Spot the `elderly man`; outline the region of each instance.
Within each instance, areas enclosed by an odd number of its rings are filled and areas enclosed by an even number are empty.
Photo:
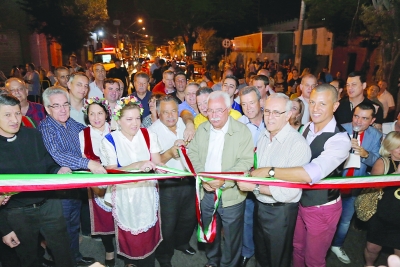
[[[197,129],[201,123],[208,121],[208,116],[207,112],[208,108],[208,95],[214,91],[210,88],[206,87],[201,87],[196,93],[196,99],[198,108],[200,113],[195,116],[193,121],[194,123],[195,129]],[[241,113],[235,110],[231,109],[229,113],[230,116],[236,120],[237,120],[242,117]]]
[[[68,92],[62,88],[53,87],[45,90],[43,94],[43,101],[48,115],[39,126],[39,130],[42,134],[45,146],[52,157],[59,165],[68,167],[73,170],[88,169],[94,173],[106,173],[105,169],[99,162],[82,157],[79,141],[79,132],[86,127],[70,117],[70,105]],[[78,266],[85,266],[93,263],[93,259],[84,257],[79,253],[79,234],[81,201],[78,190],[64,190],[58,192],[59,198],[62,199],[63,211],[64,216],[67,222],[67,228],[71,242],[71,248],[74,254],[74,258]]]
[[[0,233],[3,243],[15,250],[20,262],[17,266],[28,267],[37,266],[38,246],[39,233],[43,235],[47,242],[47,246],[51,248],[56,266],[63,266],[68,267],[73,266],[72,253],[68,246],[69,242],[66,223],[62,213],[62,206],[59,199],[51,199],[51,195],[47,191],[39,192],[32,191],[19,193],[11,197],[6,205],[0,207]],[[1,158],[0,167],[0,173],[5,174],[50,174],[71,172],[69,168],[58,166],[47,151],[43,143],[40,133],[35,129],[21,127],[22,114],[18,99],[13,96],[2,94],[0,98],[0,154]]]
[[[157,93],[166,94],[171,94],[176,91],[175,90],[174,85],[175,87],[174,80],[174,72],[170,70],[167,70],[163,72],[162,77],[163,77],[162,81],[157,84],[153,89],[152,92],[153,94]]]
[[[144,110],[143,111],[142,118],[144,118],[150,114],[149,102],[152,94],[152,92],[148,90],[149,81],[149,77],[147,73],[143,72],[137,72],[134,77],[134,82],[135,92],[132,93],[132,95],[138,98],[141,102]]]
[[[89,98],[94,97],[104,98],[103,97],[103,84],[104,80],[106,77],[106,71],[102,63],[97,63],[93,65],[94,81],[89,84],[89,91],[88,96]]]
[[[179,114],[181,117],[181,113],[185,111],[189,111],[192,115],[194,118],[199,112],[198,107],[196,101],[196,92],[197,92],[199,88],[199,84],[198,84],[194,82],[190,82],[186,87],[184,92],[185,94],[185,100],[180,104],[179,105]]]
[[[86,125],[84,118],[84,114],[82,111],[84,98],[86,97],[89,90],[89,79],[84,72],[76,72],[70,76],[70,78],[67,84],[68,85],[70,102],[71,106],[70,113],[70,117],[81,124]]]
[[[270,266],[291,267],[293,235],[298,211],[298,202],[301,196],[301,189],[272,186],[259,185],[245,182],[238,182],[239,188],[243,191],[252,191],[257,199],[256,204],[256,208],[257,212],[255,216],[257,223],[254,237],[256,252],[256,258],[260,266]],[[292,103],[287,96],[281,93],[271,94],[265,103],[264,110],[264,118],[267,130],[260,137],[257,144],[257,166],[262,170],[267,166],[271,166],[283,168],[302,166],[308,163],[311,157],[311,151],[305,139],[296,130],[292,128],[288,122],[291,116]]]
[[[63,86],[66,90],[68,86],[67,84],[69,80],[70,75],[69,70],[67,67],[62,66],[55,68],[55,76],[56,84],[55,82],[54,86]]]
[[[363,176],[368,175],[367,170],[368,168],[372,168],[376,161],[380,157],[379,152],[382,137],[382,133],[371,126],[375,120],[375,106],[369,103],[361,103],[353,111],[353,118],[351,123],[347,123],[342,125],[346,130],[348,134],[352,136],[357,126],[357,137],[351,140],[353,150],[355,154],[359,155],[360,168],[350,168],[346,169],[342,172],[342,176],[346,177]],[[343,245],[355,210],[354,205],[355,199],[359,192],[359,189],[353,190],[341,189],[342,205],[342,214],[333,241],[331,249],[335,254],[339,260],[348,265],[351,261],[343,248]]]
[[[187,178],[183,179],[171,179],[159,181],[161,214],[163,240],[156,252],[156,257],[159,262],[161,267],[166,267],[171,266],[171,260],[174,253],[174,248],[180,250],[189,255],[193,255],[197,252],[189,245],[189,242],[196,224],[195,203],[195,186],[193,178]],[[149,128],[152,132],[156,133],[158,137],[158,141],[161,146],[161,161],[169,167],[177,169],[184,170],[182,163],[179,158],[178,149],[181,145],[185,146],[184,136],[185,125],[180,117],[178,117],[178,106],[177,101],[173,96],[167,95],[161,98],[157,103],[157,111],[159,119],[152,124]]]
[[[249,86],[241,89],[239,93],[242,109],[245,115],[242,116],[238,121],[242,122],[248,127],[252,134],[254,146],[257,147],[257,142],[261,133],[265,132],[265,126],[260,102],[262,101],[260,91],[254,86]],[[248,193],[246,200],[246,204],[244,216],[244,224],[243,239],[242,256],[239,263],[241,267],[245,267],[250,258],[254,255],[255,247],[254,249],[253,231],[254,195]]]
[[[251,133],[245,125],[236,121],[229,116],[231,105],[229,95],[220,91],[212,92],[208,97],[208,108],[207,112],[209,121],[201,124],[198,128],[196,134],[189,147],[189,156],[194,168],[196,172],[246,172],[253,166],[253,155],[254,147]],[[208,227],[212,221],[214,212],[216,213],[216,235],[213,242],[206,244],[206,254],[208,261],[206,266],[234,267],[238,263],[241,252],[243,231],[243,221],[246,193],[239,190],[235,182],[221,179],[217,179],[209,181],[202,181],[201,204],[202,223],[210,232],[212,229]],[[215,198],[218,193],[222,191],[220,201],[215,204]],[[221,231],[222,227],[224,232],[224,237],[222,242]],[[223,242],[223,250],[221,253],[221,243]],[[219,206],[215,211],[215,205]]]
[[[27,96],[28,98],[28,89],[24,81],[18,78],[11,78],[6,81],[5,86],[6,90],[16,97],[20,101],[21,111],[22,115],[28,117],[33,120],[37,127],[45,117],[45,111],[43,105],[36,103],[28,101]]]
[[[302,167],[281,168],[267,167],[254,170],[251,174],[256,177],[273,177],[283,180],[313,184],[327,177],[338,176],[338,170],[340,166],[348,156],[351,145],[350,139],[346,131],[336,121],[333,114],[339,105],[337,91],[334,87],[328,84],[322,84],[313,89],[310,94],[309,109],[312,121],[305,128],[303,134],[311,149],[312,155],[311,162]],[[303,190],[300,202],[293,243],[294,248],[293,257],[293,267],[313,267],[326,265],[325,257],[331,244],[342,209],[340,194],[336,188],[327,190]],[[276,116],[280,111],[276,110]]]

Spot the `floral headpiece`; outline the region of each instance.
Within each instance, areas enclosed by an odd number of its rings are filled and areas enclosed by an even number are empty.
[[[140,108],[140,115],[142,115],[144,110],[142,105],[140,101],[134,96],[130,95],[131,96],[124,97],[119,100],[117,100],[116,105],[112,114],[115,121],[119,119],[121,115],[120,112],[124,106],[125,106],[130,103],[132,103],[138,105]]]
[[[82,112],[87,115],[88,115],[88,109],[91,104],[95,103],[101,105],[103,105],[107,110],[110,115],[112,114],[111,111],[111,107],[110,109],[109,103],[105,98],[93,97],[91,98],[85,99],[83,109],[82,107]]]

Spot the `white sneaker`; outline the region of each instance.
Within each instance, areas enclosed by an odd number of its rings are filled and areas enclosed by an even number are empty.
[[[337,256],[340,261],[346,264],[352,263],[351,262],[351,261],[342,247],[332,246],[331,247],[331,251]]]

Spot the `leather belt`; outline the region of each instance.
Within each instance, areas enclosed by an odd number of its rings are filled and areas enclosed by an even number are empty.
[[[273,206],[271,207],[276,206],[283,206],[287,204],[287,203],[280,202],[270,203],[266,203],[260,202],[263,204],[269,206]]]
[[[321,205],[315,205],[318,207],[323,206],[327,206],[335,204],[341,200],[341,196],[339,196],[339,197],[333,200]]]
[[[18,207],[6,208],[7,209],[17,209],[32,208],[37,208],[41,206],[46,203],[47,199],[45,199],[37,203],[27,205],[22,207]]]

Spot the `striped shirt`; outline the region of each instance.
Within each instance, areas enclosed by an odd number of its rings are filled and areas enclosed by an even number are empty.
[[[258,167],[268,167],[285,168],[302,166],[310,162],[311,156],[311,150],[304,137],[287,123],[271,140],[270,138],[270,134],[267,129],[260,137],[257,144],[257,151]],[[301,189],[280,187],[274,186],[269,186],[272,196],[261,194],[256,198],[261,202],[266,203],[284,202],[282,203],[295,203],[299,201],[301,197]]]
[[[69,167],[73,170],[86,169],[88,168],[89,159],[83,157],[80,149],[79,134],[86,126],[81,124],[70,118],[67,121],[65,127],[50,116],[47,116],[41,123],[38,128],[42,135],[44,143],[48,151],[59,166]]]

